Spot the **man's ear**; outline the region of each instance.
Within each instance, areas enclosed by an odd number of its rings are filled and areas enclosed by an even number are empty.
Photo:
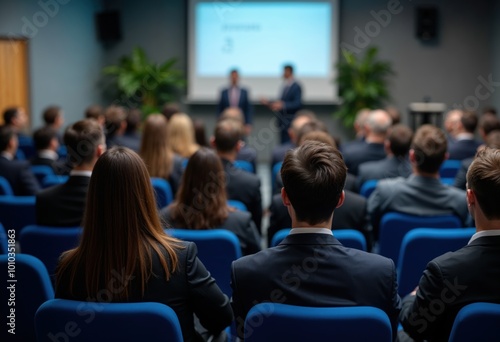
[[[344,189],[341,194],[338,202],[336,206],[336,208],[338,208],[343,205],[345,198],[345,194]]]
[[[290,206],[291,204],[287,193],[284,187],[282,187],[281,191],[281,195],[282,201],[285,206]]]
[[[214,149],[216,149],[215,141],[215,137],[213,136],[211,136],[209,140],[210,146]]]
[[[99,144],[96,149],[96,156],[99,157],[106,151],[106,145],[104,144]]]
[[[474,191],[471,189],[467,189],[466,194],[466,198],[468,206],[469,207],[470,207],[476,204],[476,197]]]

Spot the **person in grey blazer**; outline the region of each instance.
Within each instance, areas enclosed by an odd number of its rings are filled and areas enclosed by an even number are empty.
[[[400,341],[410,341],[412,337],[417,340],[440,341],[448,341],[451,330],[457,313],[466,305],[476,302],[483,302],[500,303],[500,234],[499,224],[500,220],[500,212],[496,204],[500,187],[500,150],[487,148],[480,151],[471,165],[467,174],[467,181],[468,189],[465,197],[472,216],[476,224],[476,232],[466,246],[454,252],[449,252],[432,260],[426,268],[416,290],[404,298],[400,318],[404,331],[399,333]]]
[[[397,319],[400,309],[400,299],[397,293],[396,271],[393,261],[384,257],[345,247],[336,239],[331,229],[335,208],[341,206],[345,196],[343,190],[347,170],[341,154],[335,147],[316,141],[308,141],[296,149],[287,152],[281,171],[284,187],[281,194],[284,205],[288,208],[292,221],[292,229],[289,234],[277,247],[269,248],[253,255],[243,257],[233,262],[231,271],[232,303],[239,338],[245,338],[243,324],[250,309],[256,304],[268,301],[300,306],[323,307],[356,306],[374,306],[384,311],[389,317],[395,337],[397,326]]]
[[[389,178],[402,177],[406,178],[412,173],[411,165],[408,159],[408,154],[413,136],[413,131],[408,126],[401,124],[397,124],[391,128],[388,136],[385,141],[385,149],[387,157],[381,160],[365,162],[359,165],[357,180],[358,189],[360,189],[363,183],[369,180],[376,179],[374,180]]]
[[[444,132],[432,125],[423,125],[417,131],[413,139],[409,155],[413,170],[413,174],[406,179],[402,178],[387,179],[379,181],[376,188],[368,200],[368,210],[374,230],[375,237],[377,237],[380,219],[386,212],[399,212],[414,215],[422,216],[445,215],[450,214],[458,216],[465,227],[468,220],[468,212],[464,191],[456,188],[443,185],[439,178],[439,169],[447,154],[447,141]]]

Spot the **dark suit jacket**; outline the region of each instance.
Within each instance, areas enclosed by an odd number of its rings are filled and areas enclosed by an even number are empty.
[[[226,179],[226,188],[229,199],[236,200],[243,202],[252,216],[252,218],[259,231],[261,231],[262,211],[262,202],[260,188],[260,180],[256,175],[234,167],[232,163],[225,159],[221,159],[224,168]]]
[[[10,184],[15,196],[34,196],[40,189],[40,185],[31,170],[31,165],[28,161],[14,160],[9,160],[2,156],[0,156],[0,176],[4,177]]]
[[[285,155],[287,151],[293,149],[298,146],[293,143],[290,141],[287,142],[279,145],[273,148],[272,153],[271,163],[271,167],[273,167],[276,163],[281,162],[284,160]]]
[[[420,280],[417,295],[405,297],[400,317],[405,332],[415,339],[426,339],[430,341],[447,341],[455,318],[460,309],[468,304],[476,302],[485,302],[500,303],[500,236],[487,236],[478,238],[456,252],[450,252],[438,257],[429,263]]]
[[[31,160],[31,165],[45,165],[51,167],[56,175],[68,175],[71,170],[71,166],[68,164],[62,161],[57,160],[53,160],[49,158],[45,158],[37,156]]]
[[[225,221],[221,224],[219,228],[226,229],[234,233],[238,237],[243,255],[253,254],[261,250],[260,245],[260,239],[257,228],[252,220],[250,213],[241,211],[236,211],[232,212],[229,212],[229,215]],[[177,228],[190,229],[177,221],[173,221],[171,218],[171,207],[169,206],[161,209],[160,216],[162,221],[172,228]]]
[[[460,189],[465,190],[466,190],[466,181],[467,183],[466,176],[467,172],[474,159],[474,157],[470,157],[470,158],[463,159],[461,163],[461,166],[455,177],[454,186]]]
[[[400,177],[407,178],[412,172],[412,168],[408,158],[403,158],[391,156],[381,160],[365,162],[359,165],[358,169],[357,184],[359,190],[361,186],[365,181],[373,179],[380,179]]]
[[[242,160],[250,162],[253,166],[256,171],[257,163],[257,150],[252,147],[245,145],[240,149],[236,158],[238,160]]]
[[[168,305],[175,311],[180,323],[184,341],[198,341],[194,328],[193,313],[198,317],[202,325],[212,333],[217,334],[231,323],[233,316],[229,300],[221,291],[202,263],[197,257],[196,244],[189,242],[183,242],[185,248],[178,250],[179,269],[172,274],[170,280],[166,280],[164,271],[157,254],[152,249],[152,275],[147,283],[144,295],[141,294],[141,288],[137,275],[130,280],[130,293],[129,302],[158,302]],[[58,277],[60,284],[55,290],[55,297],[72,300],[89,301],[85,286],[85,275],[83,271],[76,274],[74,294],[70,294],[69,289],[70,274],[66,272]],[[94,302],[97,299],[89,299]]]
[[[37,224],[42,225],[60,227],[66,227],[81,226],[83,215],[85,208],[86,198],[90,177],[84,176],[71,176],[66,183],[54,186],[46,189],[38,193],[36,197],[36,220]]]
[[[448,146],[449,160],[462,160],[467,158],[474,157],[477,151],[477,148],[482,144],[476,140],[468,139],[463,139],[461,140],[456,140],[450,143]]]
[[[242,110],[245,120],[245,124],[252,124],[253,120],[253,107],[248,97],[248,91],[244,88],[240,88],[240,94],[238,103],[238,107]],[[226,88],[222,90],[219,100],[218,107],[218,115],[220,115],[226,108],[230,107],[230,101],[229,97],[228,92],[230,88]]]
[[[372,161],[380,160],[386,158],[385,148],[383,144],[371,143],[367,143],[361,140],[360,142],[347,145],[342,149],[342,153],[347,167],[348,167],[348,172],[354,175],[358,176],[358,169],[359,165],[365,162]]]
[[[397,290],[396,273],[393,261],[384,257],[345,247],[332,235],[320,234],[298,234],[287,236],[277,247],[264,250],[256,254],[238,259],[232,263],[232,279],[231,284],[233,291],[232,299],[238,333],[242,338],[243,330],[240,325],[244,322],[246,315],[254,304],[264,302],[276,302],[293,305],[319,307],[358,306],[375,306],[386,312],[392,323],[394,337],[397,329],[397,320],[401,305]]]
[[[368,221],[365,198],[349,190],[345,190],[345,201],[341,207],[335,209],[332,225],[332,229],[356,229],[363,233],[368,240],[369,237],[367,231]],[[270,224],[267,233],[269,247],[271,244],[272,238],[277,231],[287,228],[291,228],[291,219],[288,213],[286,206],[284,206],[280,194],[277,194],[273,196],[270,208]]]
[[[283,107],[282,112],[287,116],[294,115],[302,106],[302,92],[300,84],[295,81],[289,86],[285,88],[281,96],[280,100],[283,101]]]

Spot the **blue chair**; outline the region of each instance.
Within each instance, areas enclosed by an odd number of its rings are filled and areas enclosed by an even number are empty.
[[[20,247],[22,252],[36,257],[43,262],[52,278],[53,279],[60,255],[67,250],[77,247],[83,230],[81,227],[48,227],[35,225],[31,225],[22,229],[19,236]]]
[[[244,160],[235,160],[235,162],[233,164],[235,167],[246,171],[248,172],[255,173],[255,169],[252,163],[248,161]]]
[[[6,255],[0,255],[0,268],[2,269],[4,282],[0,288],[0,294],[2,303],[1,307],[2,323],[2,328],[0,332],[0,341],[35,341],[34,317],[39,306],[46,301],[54,298],[54,291],[47,270],[42,262],[33,256],[22,254],[16,254],[15,257]],[[6,318],[10,315],[10,308],[15,308],[15,335],[8,333],[10,319]],[[12,291],[8,288],[11,284],[15,284],[15,306],[9,306],[8,303]],[[7,273],[13,263],[15,259],[15,272],[13,278],[7,278]],[[9,283],[9,279],[17,280],[13,283]]]
[[[67,157],[67,147],[64,145],[60,145],[57,151],[57,153],[59,156],[59,160],[65,160]]]
[[[459,218],[453,215],[427,216],[418,216],[399,213],[391,212],[385,214],[380,221],[379,234],[379,254],[392,259],[397,266],[398,262],[398,259],[402,241],[407,232],[415,228],[460,228],[462,224]]]
[[[173,194],[171,186],[167,180],[161,178],[151,177],[151,183],[155,192],[155,195],[158,209],[163,208],[168,205],[173,201]]]
[[[165,232],[170,235],[179,239],[187,241],[191,241],[196,244],[198,251],[198,256],[224,293],[230,297],[232,294],[232,290],[230,286],[230,279],[231,263],[242,256],[240,244],[238,239],[234,233],[225,229],[196,230],[182,229],[166,229]]]
[[[374,190],[375,190],[378,183],[378,180],[374,179],[370,180],[368,180],[363,183],[360,189],[360,195],[365,196],[363,197],[368,198]]]
[[[234,207],[235,208],[241,211],[248,211],[247,207],[243,202],[236,200],[228,200],[227,202],[228,206]]]
[[[450,186],[453,186],[455,181],[455,178],[440,178],[442,184]]]
[[[500,322],[500,304],[479,302],[467,305],[460,310],[455,319],[450,335],[449,342],[491,341],[499,341],[499,336],[498,325]]]
[[[46,188],[57,185],[62,184],[68,181],[69,177],[70,176],[62,175],[49,175],[45,177],[42,183],[42,188]]]
[[[6,230],[14,229],[16,232],[16,237],[19,236],[19,231],[24,227],[31,224],[35,224],[36,220],[35,207],[35,196],[0,196],[0,219]]]
[[[276,192],[280,189],[277,189],[277,176],[280,172],[283,162],[278,162],[272,166],[271,180],[272,184],[272,190],[274,194]]]
[[[33,138],[26,136],[22,135],[18,137],[18,151],[21,151],[24,156],[24,159],[30,159],[36,156],[36,150],[34,144]]]
[[[459,170],[461,166],[461,161],[459,160],[452,160],[448,159],[443,162],[440,168],[439,173],[440,177],[443,178],[455,178],[455,177]]]
[[[37,340],[39,342],[66,341],[78,342],[139,341],[157,342],[161,341],[182,342],[183,339],[179,321],[174,311],[167,305],[155,302],[123,303],[109,303],[76,301],[60,299],[53,299],[42,304],[36,313],[34,318]],[[67,328],[71,322],[72,328]]]
[[[340,229],[332,231],[335,238],[341,242],[345,247],[358,249],[366,251],[366,239],[362,233],[356,230],[352,229]],[[289,233],[291,229],[282,229],[275,233],[272,239],[271,243],[271,247],[277,246]]]
[[[0,222],[0,254],[7,254],[8,250],[8,239],[7,234],[2,224]]]
[[[11,186],[7,179],[1,176],[0,177],[0,195],[3,196],[13,196],[14,194]]]
[[[388,342],[392,341],[392,330],[390,321],[386,313],[379,308],[363,306],[353,307],[304,307],[275,303],[260,303],[251,308],[245,320],[244,326],[245,342],[275,341],[299,342],[308,341],[334,341],[338,342],[367,341]]]
[[[18,160],[26,160],[26,158],[25,154],[22,150],[18,148],[15,155],[15,159]]]
[[[475,228],[442,229],[422,228],[416,228],[407,233],[403,239],[399,255],[399,261],[397,265],[398,271],[398,285],[399,293],[402,297],[415,289],[428,263],[435,258],[450,251],[455,251],[465,246],[475,232]]]
[[[54,171],[53,170],[50,166],[46,165],[32,165],[31,168],[32,171],[35,176],[40,184],[43,184],[43,182],[46,176],[54,175]]]

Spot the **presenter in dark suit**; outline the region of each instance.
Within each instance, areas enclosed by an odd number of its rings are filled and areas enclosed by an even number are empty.
[[[252,306],[258,303],[269,301],[301,306],[325,307],[354,306],[375,306],[386,312],[392,324],[394,337],[397,329],[397,319],[400,309],[400,299],[397,293],[396,271],[393,261],[384,257],[345,247],[337,240],[331,230],[334,209],[342,204],[344,200],[343,185],[345,181],[347,170],[340,152],[332,146],[310,140],[298,148],[287,153],[281,172],[284,185],[281,195],[292,219],[292,231],[277,247],[267,249],[256,254],[241,258],[233,262],[232,269],[233,308],[239,337],[244,339],[243,323],[248,312]]]
[[[240,87],[239,82],[239,74],[237,70],[233,69],[230,73],[230,87],[223,89],[220,95],[218,106],[218,116],[220,116],[227,108],[234,107],[240,108],[243,113],[244,117],[245,130],[247,135],[250,133],[253,121],[253,107],[250,101],[248,91],[246,88]]]
[[[13,191],[15,196],[31,196],[36,194],[40,189],[38,182],[31,170],[29,161],[13,160],[18,147],[18,138],[13,127],[5,125],[0,127],[0,176],[4,177],[9,183]]]
[[[59,227],[68,227],[81,226],[84,211],[87,192],[93,168],[97,160],[106,149],[105,138],[101,126],[94,120],[87,119],[87,120],[78,121],[67,129],[64,135],[64,139],[73,168],[70,173],[70,177],[66,183],[45,189],[37,194],[36,203],[36,223],[40,225]],[[85,150],[80,146],[86,146]]]
[[[466,246],[454,252],[449,252],[431,261],[427,266],[419,283],[418,288],[404,299],[400,319],[406,333],[416,340],[441,341],[447,341],[454,321],[457,314],[465,305],[476,302],[483,302],[500,303],[500,212],[496,206],[500,185],[500,171],[498,167],[500,163],[500,150],[487,148],[479,152],[471,165],[467,174],[467,180],[468,188],[466,197],[469,210],[476,224],[476,232]]]
[[[285,65],[283,75],[284,83],[280,98],[278,101],[270,102],[266,99],[262,99],[261,103],[269,107],[276,115],[281,132],[281,144],[288,142],[290,138],[288,134],[288,129],[297,111],[302,108],[302,90],[300,85],[294,78],[292,65]]]

